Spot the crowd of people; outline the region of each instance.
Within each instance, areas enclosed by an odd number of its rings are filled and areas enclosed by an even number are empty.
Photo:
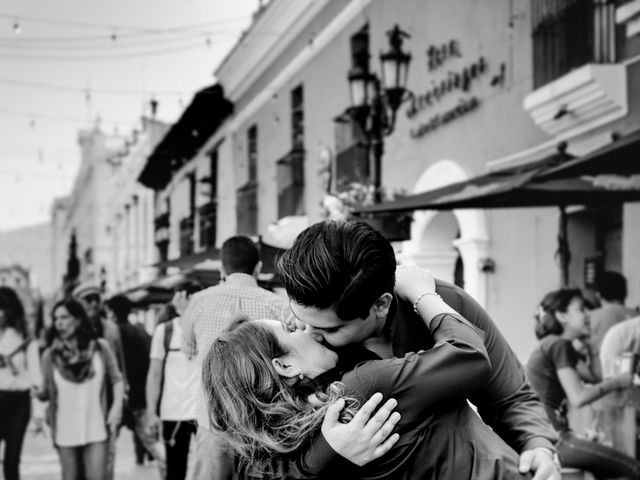
[[[177,292],[161,312],[150,336],[144,325],[131,321],[134,304],[123,294],[105,299],[98,285],[81,284],[53,306],[43,352],[38,349],[19,298],[12,289],[0,286],[0,440],[4,443],[3,470],[6,480],[19,480],[20,454],[29,419],[45,418],[66,480],[110,480],[114,477],[115,441],[122,426],[132,431],[137,462],[157,461],[163,478],[177,480],[288,478],[507,479],[561,480],[560,465],[589,471],[600,477],[640,478],[640,462],[612,447],[579,436],[569,423],[568,406],[581,407],[628,388],[634,383],[634,371],[619,372],[617,361],[623,352],[640,352],[640,318],[624,306],[626,283],[621,275],[605,271],[598,286],[599,308],[589,311],[581,290],[563,289],[551,292],[542,299],[534,328],[540,342],[524,368],[486,311],[463,290],[415,266],[398,266],[392,245],[368,224],[356,221],[323,221],[305,229],[278,261],[278,270],[286,295],[271,292],[257,285],[261,267],[259,247],[247,236],[229,237],[221,246],[221,283],[203,290],[195,283]]]

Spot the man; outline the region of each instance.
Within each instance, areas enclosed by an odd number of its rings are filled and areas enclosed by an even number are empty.
[[[599,276],[596,287],[596,296],[600,303],[600,307],[591,311],[590,316],[590,328],[591,332],[590,343],[590,347],[594,372],[600,380],[602,378],[600,350],[605,335],[609,329],[620,322],[633,316],[633,311],[624,306],[627,295],[627,283],[625,277],[620,273],[613,271],[605,271]]]
[[[124,354],[120,332],[114,321],[105,317],[102,310],[102,291],[100,287],[89,281],[81,283],[73,289],[72,295],[83,304],[98,336],[104,338],[107,342],[112,350],[123,378],[124,389],[126,398],[128,390],[128,382],[124,358]],[[117,436],[112,434],[109,438],[109,446],[107,454],[107,463],[106,480],[112,480],[114,477],[115,453]]]
[[[616,364],[624,353],[631,353],[636,355],[640,355],[640,315],[632,318],[625,320],[611,327],[605,335],[601,345],[600,354],[602,365],[603,377],[608,378],[614,375],[617,367]]]
[[[307,332],[335,347],[361,343],[382,357],[402,356],[407,352],[430,348],[432,344],[430,335],[418,313],[418,306],[425,293],[409,298],[397,296],[394,292],[396,261],[392,246],[382,235],[365,223],[353,221],[328,221],[312,225],[299,235],[292,246],[280,259],[279,268],[290,302],[290,309],[297,320],[305,324]],[[543,407],[526,382],[522,366],[486,312],[467,293],[455,286],[436,279],[436,291],[448,304],[485,333],[485,343],[492,365],[492,374],[471,399],[485,421],[510,445],[521,454],[520,465],[521,472],[535,471],[535,480],[560,480],[560,474],[556,459],[554,443],[557,437],[548,421]]]
[[[183,316],[183,350],[190,359],[197,355],[196,365],[201,368],[204,359],[212,343],[237,315],[243,314],[255,319],[264,318],[283,319],[286,308],[285,299],[258,286],[257,280],[262,264],[260,260],[258,246],[247,236],[232,236],[223,243],[221,253],[223,283],[197,293],[192,298]],[[195,443],[194,480],[224,480],[233,478],[233,465],[231,457],[217,435],[210,430],[205,398],[200,384],[198,389],[196,407],[197,430]]]
[[[143,422],[146,409],[145,384],[149,367],[149,356],[151,339],[149,335],[141,324],[133,324],[128,320],[134,304],[125,295],[116,295],[105,301],[105,309],[108,319],[116,323],[120,333],[122,343],[125,366],[127,372],[129,388],[123,416],[123,424],[133,432],[136,460],[139,465],[143,465],[146,448],[143,444],[144,436],[143,432],[144,428]]]
[[[125,387],[127,384],[125,374],[124,356],[120,332],[114,321],[103,316],[102,307],[102,292],[99,286],[89,281],[81,283],[75,287],[72,293],[73,297],[80,301],[83,305],[95,329],[98,336],[105,339],[113,351],[125,381]]]

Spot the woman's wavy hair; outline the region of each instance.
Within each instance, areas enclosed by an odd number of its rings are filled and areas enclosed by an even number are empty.
[[[57,309],[61,307],[65,308],[71,316],[79,320],[79,326],[75,333],[79,349],[83,350],[87,348],[91,340],[97,340],[97,335],[85,309],[80,302],[72,298],[66,298],[55,303],[51,311],[52,320],[52,324],[47,344],[51,344],[54,339],[58,337],[58,332],[53,317]]]
[[[536,321],[535,332],[537,338],[541,339],[549,335],[560,335],[564,332],[564,328],[557,318],[557,312],[565,313],[569,305],[573,299],[577,298],[584,299],[581,290],[577,288],[564,288],[550,292],[545,295],[540,303],[540,313],[535,316]]]
[[[6,286],[0,286],[0,310],[4,311],[5,326],[15,329],[23,338],[27,338],[29,335],[29,331],[26,316],[22,302],[14,289]]]
[[[293,456],[302,447],[309,444],[314,433],[320,428],[329,405],[340,398],[345,398],[346,405],[341,414],[341,421],[348,421],[358,409],[360,401],[353,397],[345,395],[345,385],[335,382],[324,390],[316,394],[317,400],[311,403],[307,395],[297,391],[296,386],[279,376],[272,364],[272,359],[287,354],[287,350],[269,329],[244,317],[235,319],[228,329],[214,341],[203,364],[202,379],[207,400],[210,426],[223,435],[240,460],[242,467],[249,467],[251,471],[268,476],[273,474],[271,458]]]

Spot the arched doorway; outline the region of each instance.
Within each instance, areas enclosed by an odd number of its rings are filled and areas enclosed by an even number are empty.
[[[481,209],[447,211],[415,211],[412,227],[411,240],[404,242],[399,258],[403,261],[413,263],[430,269],[436,277],[460,285],[482,305],[486,305],[486,276],[479,271],[478,266],[480,259],[488,256],[488,239],[485,214]],[[455,162],[447,160],[443,160],[432,165],[423,173],[413,189],[413,193],[418,193],[468,179],[470,175]]]

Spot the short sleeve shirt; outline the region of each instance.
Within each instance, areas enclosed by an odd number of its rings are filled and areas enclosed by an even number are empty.
[[[178,319],[173,319],[173,330],[164,368],[164,379],[159,411],[161,419],[167,421],[175,421],[194,420],[196,415],[196,399],[199,387],[199,377],[200,369],[195,359],[189,359],[181,349],[182,337],[182,329]],[[158,325],[153,335],[150,354],[150,358],[154,360],[164,360],[165,356],[164,338],[166,327],[166,323]]]
[[[562,368],[576,368],[578,361],[578,355],[569,340],[555,335],[549,335],[542,339],[538,347],[531,355],[526,365],[527,377],[533,389],[537,392],[546,408],[550,419],[553,425],[557,430],[564,431],[568,430],[567,409],[567,398],[558,376],[557,371]]]

